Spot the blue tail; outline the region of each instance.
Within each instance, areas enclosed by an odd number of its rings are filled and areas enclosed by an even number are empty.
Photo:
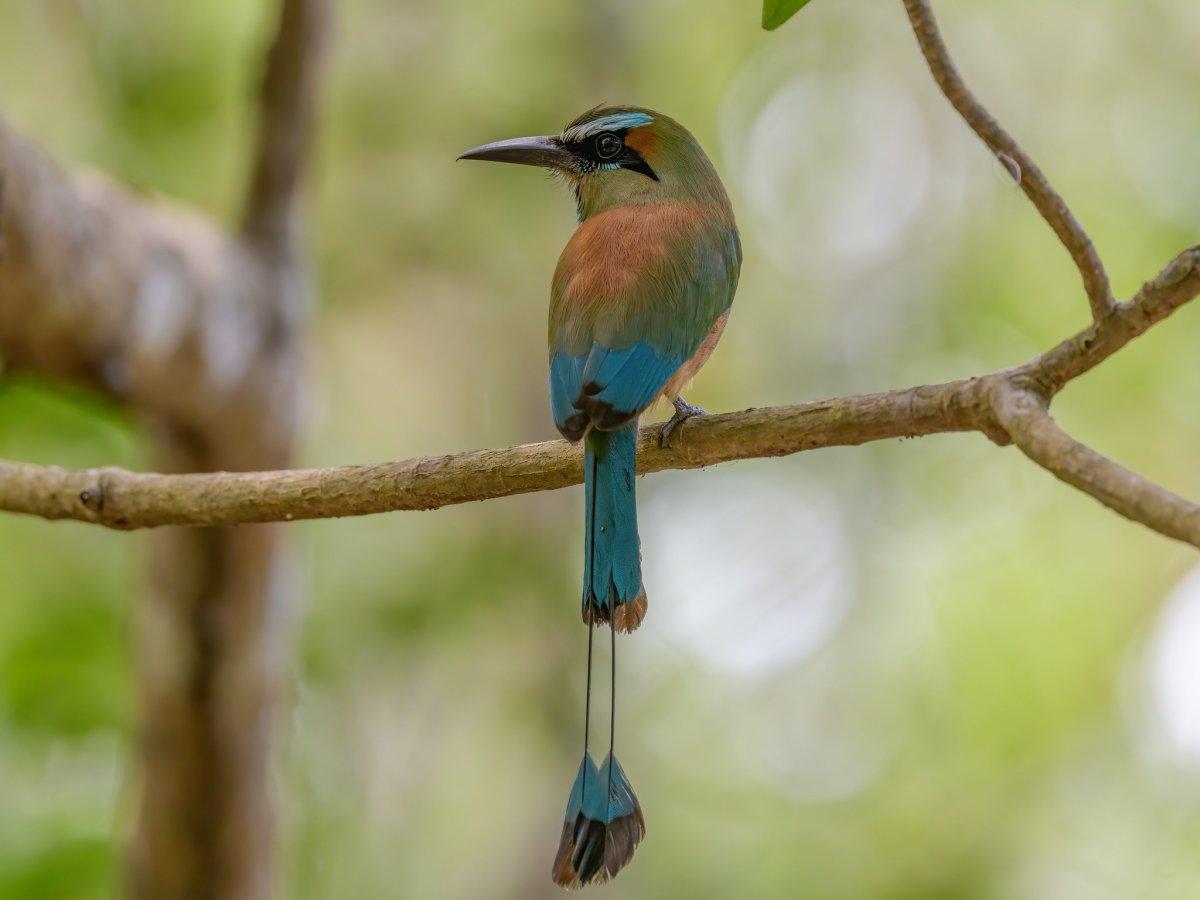
[[[563,830],[552,873],[556,884],[573,889],[588,884],[601,884],[613,877],[630,862],[637,847],[645,835],[645,821],[637,798],[620,764],[611,752],[598,771],[590,753],[585,755],[572,788],[565,813]]]
[[[582,613],[585,622],[611,623],[617,631],[630,632],[636,629],[646,614],[647,600],[642,584],[635,490],[637,420],[615,431],[590,430],[585,440],[585,489],[586,503],[584,580],[582,596]]]

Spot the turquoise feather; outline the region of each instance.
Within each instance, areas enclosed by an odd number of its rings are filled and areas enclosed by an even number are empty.
[[[616,431],[608,432],[593,430],[587,436],[585,446],[585,565],[583,596],[584,617],[590,621],[608,621],[615,613],[617,605],[634,602],[642,592],[642,584],[635,490],[636,442],[637,424],[630,424]]]
[[[599,771],[590,753],[585,753],[572,786],[564,816],[565,822],[573,822],[582,811],[585,798],[592,793],[600,794]]]
[[[594,802],[589,799],[585,805],[588,816],[608,824],[616,820],[634,815],[640,808],[639,802],[625,773],[615,755],[610,753],[598,771],[597,778],[598,785],[604,789]]]
[[[597,768],[591,753],[586,753],[582,759],[570,793],[564,815],[564,822],[574,822],[581,812],[591,819],[608,824],[618,818],[632,815],[639,804],[631,785],[620,764],[612,753],[607,757],[601,767]]]
[[[651,404],[684,360],[682,356],[661,355],[649,342],[639,341],[628,348],[614,351],[595,343],[581,375],[584,406],[597,406],[601,412],[609,412],[614,421],[625,420],[638,414]]]
[[[569,440],[579,440],[590,423],[587,414],[574,404],[582,392],[582,373],[588,356],[574,356],[561,349],[551,355],[549,370],[549,392],[554,423],[558,431]]]

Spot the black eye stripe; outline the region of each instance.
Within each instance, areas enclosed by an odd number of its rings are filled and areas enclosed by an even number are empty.
[[[589,174],[598,170],[618,167],[642,174],[655,181],[659,180],[658,176],[638,153],[624,143],[625,130],[602,132],[584,139],[568,142],[567,146],[575,156],[577,169],[582,174]]]

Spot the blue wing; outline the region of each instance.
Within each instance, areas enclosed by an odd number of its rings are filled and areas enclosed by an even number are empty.
[[[570,440],[579,440],[590,422],[602,430],[610,430],[621,426],[639,414],[652,403],[684,360],[682,356],[661,354],[645,342],[638,342],[627,348],[613,351],[595,342],[587,355],[572,356],[562,349],[550,361],[550,397],[556,428]]]

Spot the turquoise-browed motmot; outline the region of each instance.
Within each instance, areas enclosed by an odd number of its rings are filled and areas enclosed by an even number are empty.
[[[584,755],[569,798],[561,840],[552,873],[556,883],[569,888],[608,880],[629,862],[646,829],[639,803],[613,752],[613,734],[605,762],[598,769],[589,752],[592,629],[596,623],[609,624],[613,637],[613,679],[615,688],[615,633],[636,630],[646,613],[647,599],[642,579],[635,499],[637,417],[662,395],[676,408],[659,437],[666,442],[680,422],[703,411],[684,402],[680,393],[706,361],[724,330],[737,284],[742,254],[730,201],[712,164],[691,134],[671,118],[641,107],[609,107],[590,110],[569,124],[559,135],[504,140],[470,150],[461,158],[500,161],[546,167],[561,175],[575,192],[579,224],[561,256],[552,283],[549,323],[549,396],[556,427],[568,441],[585,443],[585,540],[582,616],[588,627],[588,668]],[[610,722],[615,722],[615,692]]]

